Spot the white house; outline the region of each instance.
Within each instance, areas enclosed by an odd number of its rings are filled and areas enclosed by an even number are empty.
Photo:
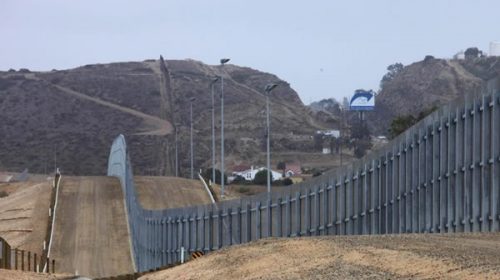
[[[233,175],[236,176],[240,176],[244,178],[245,180],[250,181],[254,180],[255,176],[259,171],[267,169],[265,167],[255,168],[252,165],[250,169],[238,172],[233,172]],[[278,172],[271,170],[272,176],[272,181],[278,180],[281,179],[282,175],[280,172]]]

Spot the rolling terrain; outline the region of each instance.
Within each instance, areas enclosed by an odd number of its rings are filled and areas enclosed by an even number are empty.
[[[132,155],[135,174],[149,175],[173,175],[174,126],[179,134],[179,155],[182,174],[186,173],[189,166],[189,98],[196,98],[193,107],[195,138],[195,168],[206,167],[209,162],[211,142],[211,97],[208,84],[215,75],[224,76],[225,102],[225,120],[227,165],[243,161],[256,163],[265,161],[262,157],[265,116],[265,96],[262,89],[269,83],[280,84],[271,94],[271,124],[273,128],[273,150],[278,151],[309,151],[314,148],[310,137],[316,129],[324,128],[324,124],[317,121],[287,82],[281,80],[274,75],[235,65],[214,66],[191,60],[165,60],[161,59],[139,62],[125,62],[89,65],[67,70],[54,70],[46,72],[31,72],[27,70],[0,72],[0,116],[2,120],[0,131],[0,170],[22,170],[27,167],[32,172],[45,173],[49,166],[58,165],[65,175],[102,175],[105,169],[109,144],[120,133],[126,135]],[[220,134],[220,84],[216,85],[217,138]],[[246,110],[241,110],[243,104]]]
[[[13,248],[18,248],[41,255],[46,234],[49,216],[48,211],[50,203],[52,184],[52,178],[45,177],[44,179],[38,178],[29,180],[25,182],[0,183],[0,192],[6,192],[8,196],[0,198],[0,236],[6,240]]]
[[[179,279],[344,279],[500,279],[500,234],[423,234],[368,236],[339,236],[272,239],[265,239],[247,244],[228,247],[182,265],[142,276],[140,280]]]

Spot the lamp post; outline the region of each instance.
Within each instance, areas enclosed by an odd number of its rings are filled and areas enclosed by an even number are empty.
[[[224,198],[224,175],[225,171],[224,164],[224,82],[223,75],[220,76],[221,80],[221,172],[221,198]],[[231,60],[228,58],[224,58],[220,59],[221,67],[221,71],[225,63],[229,62]]]
[[[215,106],[214,87],[215,83],[219,80],[219,77],[213,77],[210,84],[211,89],[212,105],[212,183],[215,183],[216,176],[215,169]]]
[[[178,169],[179,171],[178,164],[178,127],[181,125],[177,123],[176,122],[174,126],[175,136],[175,170],[175,176],[178,177]]]
[[[190,148],[191,166],[191,179],[194,179],[194,166],[193,139],[193,102],[197,99],[193,97],[190,100]]]
[[[266,132],[267,136],[267,191],[269,196],[270,196],[271,186],[271,180],[270,175],[271,177],[270,158],[270,117],[269,102],[269,98],[270,92],[278,85],[276,84],[269,84],[265,87],[266,97],[266,110],[267,130]]]

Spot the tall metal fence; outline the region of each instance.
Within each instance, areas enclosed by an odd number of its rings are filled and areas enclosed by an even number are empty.
[[[342,235],[441,232],[491,232],[500,230],[499,194],[500,168],[500,92],[478,96],[470,96],[441,108],[392,141],[383,148],[352,164],[296,185],[282,188],[278,192],[266,193],[210,205],[164,210],[146,210],[138,203],[124,137],[120,135],[113,143],[109,163],[108,176],[119,176],[125,193],[132,239],[134,259],[138,270],[143,271],[179,261],[182,247],[188,252],[199,251],[207,252],[223,247],[268,237],[286,237],[320,235]]]

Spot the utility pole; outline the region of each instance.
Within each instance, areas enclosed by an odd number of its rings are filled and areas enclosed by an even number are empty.
[[[222,74],[221,77],[221,172],[221,198],[224,198],[224,181],[225,175],[224,177],[225,172],[224,161],[224,79]],[[221,66],[221,71],[222,71],[224,64],[230,61],[230,59],[228,58],[223,58],[220,60]]]
[[[215,106],[214,87],[215,83],[219,80],[219,77],[214,77],[216,78],[213,78],[210,84],[211,89],[212,107],[212,183],[215,184],[216,177],[215,166]]]
[[[267,187],[268,197],[270,197],[271,187],[271,177],[270,156],[270,117],[269,102],[269,98],[270,92],[278,85],[276,84],[269,84],[265,87],[266,97],[266,113],[267,133],[266,131],[267,137]]]
[[[190,100],[190,148],[191,166],[191,179],[194,179],[194,156],[193,137],[193,102],[197,99],[193,97]]]

